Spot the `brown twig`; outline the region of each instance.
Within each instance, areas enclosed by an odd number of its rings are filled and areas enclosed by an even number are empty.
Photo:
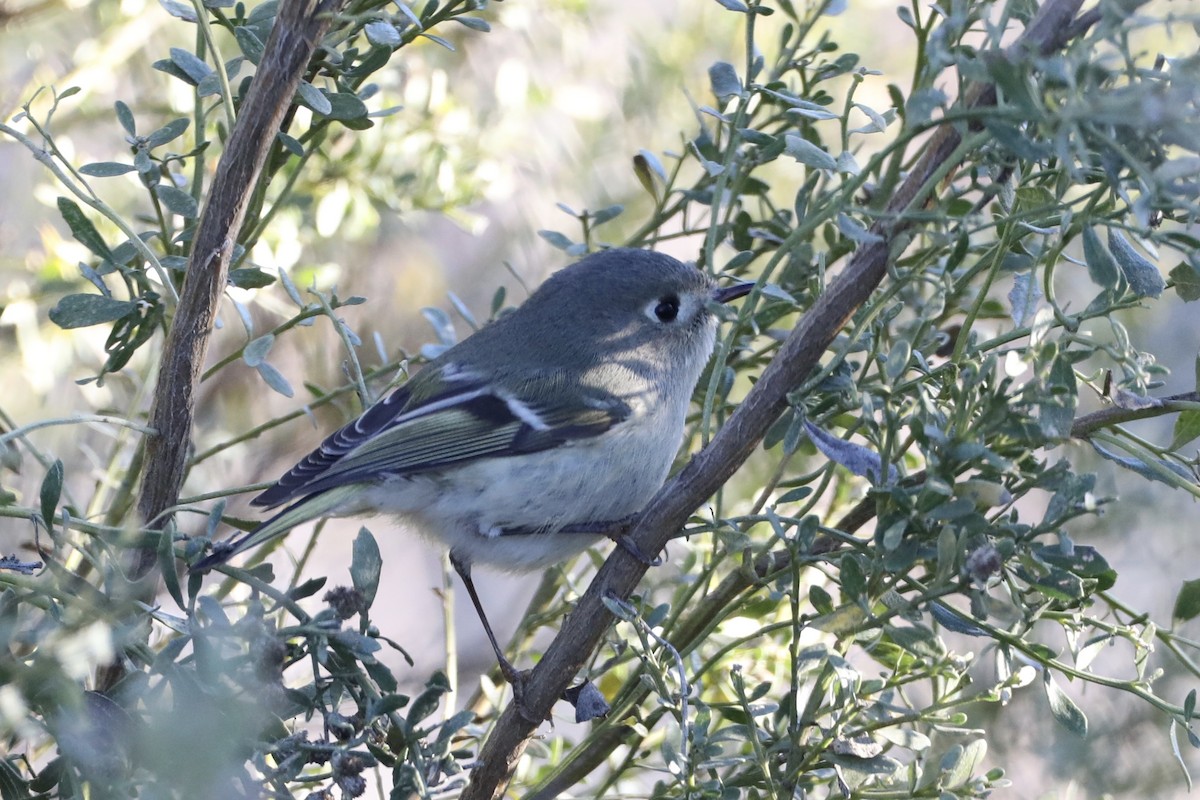
[[[1191,404],[1200,403],[1200,392],[1195,391],[1156,399],[1155,405],[1138,408],[1129,408],[1113,405],[1077,418],[1071,426],[1071,438],[1088,439],[1096,430],[1132,421],[1191,410]]]
[[[166,510],[176,505],[185,476],[194,418],[196,392],[218,309],[227,281],[229,263],[248,205],[277,132],[318,43],[328,29],[342,0],[283,0],[250,89],[239,110],[239,116],[217,168],[195,236],[180,297],[165,344],[149,425],[158,432],[147,440],[144,477],[138,504],[139,517],[165,530],[170,518]],[[139,550],[130,564],[130,578],[147,584],[157,557],[155,550]],[[110,669],[97,680],[102,689],[120,678],[120,669]],[[152,596],[154,585],[142,585],[138,591]]]
[[[899,234],[916,224],[906,213],[961,143],[961,135],[951,125],[940,128],[872,231],[879,239],[862,247],[841,274],[795,328],[741,405],[707,447],[653,499],[629,535],[644,552],[659,552],[673,533],[683,525],[690,514],[711,495],[742,465],[770,426],[787,407],[787,395],[802,384],[836,334],[884,278],[892,246]],[[512,704],[506,708],[482,750],[462,800],[487,800],[501,797],[535,727],[526,717],[543,718],[598,645],[612,619],[602,600],[606,597],[628,598],[648,568],[619,547],[609,557],[530,676],[523,694],[524,715]],[[1048,53],[1061,47],[1082,0],[1049,0],[1009,52],[1016,58],[1030,52]],[[994,104],[995,88],[980,85],[965,100],[972,105]]]

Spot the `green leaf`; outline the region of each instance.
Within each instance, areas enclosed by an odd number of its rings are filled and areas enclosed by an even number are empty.
[[[153,62],[152,67],[157,70],[176,78],[190,86],[196,86],[196,82],[182,69],[172,61],[168,59],[161,59]]]
[[[132,313],[135,309],[135,304],[131,301],[122,301],[96,294],[72,294],[62,298],[49,313],[50,320],[63,329],[73,329],[111,322],[122,318]]]
[[[434,673],[426,684],[426,688],[413,701],[406,720],[410,726],[414,726],[437,710],[442,697],[449,691],[449,685],[444,674],[439,671]]]
[[[197,23],[198,21],[194,8],[190,5],[176,0],[159,0],[160,5],[171,15],[177,18],[190,23]]]
[[[47,527],[52,529],[56,511],[61,495],[64,477],[64,468],[62,460],[56,460],[47,471],[40,488],[40,506],[42,519]]]
[[[349,121],[366,118],[368,114],[368,109],[361,99],[353,93],[336,93],[327,95],[331,109],[322,116],[341,121]]]
[[[740,79],[734,67],[726,62],[719,61],[709,67],[708,73],[712,92],[719,101],[724,102],[731,97],[741,97],[744,90]]]
[[[297,91],[301,104],[306,106],[318,114],[328,116],[332,110],[332,104],[326,94],[307,81],[301,81]],[[302,155],[303,151],[301,147],[298,155]]]
[[[122,175],[137,170],[132,165],[115,162],[97,162],[84,165],[79,168],[79,173],[93,177],[112,177]]]
[[[108,261],[115,261],[110,250],[93,224],[84,214],[79,205],[69,198],[59,197],[57,201],[58,210],[68,225],[74,238],[96,255]]]
[[[786,134],[785,139],[785,152],[801,163],[815,168],[832,171],[837,171],[837,162],[835,158],[823,149],[797,134]]]
[[[243,359],[248,366],[256,367],[264,361],[272,346],[275,339],[275,335],[269,333],[265,335],[253,340],[247,344],[243,351]]]
[[[172,47],[169,51],[173,63],[177,66],[197,85],[214,71],[211,67],[196,55],[185,49]]]
[[[1192,302],[1200,299],[1200,274],[1192,265],[1185,261],[1176,266],[1169,274],[1169,279],[1174,283],[1174,287],[1180,299],[1186,302]]]
[[[486,33],[491,31],[490,24],[484,19],[472,17],[452,17],[453,21],[465,26],[473,30]]]
[[[294,391],[284,376],[275,368],[267,362],[257,364],[256,368],[260,375],[270,388],[285,396],[290,398],[294,396]]]
[[[1176,598],[1172,615],[1174,619],[1185,621],[1190,620],[1200,615],[1200,579],[1184,582]]]
[[[352,561],[350,569],[353,585],[363,598],[365,605],[369,608],[376,597],[382,570],[382,560],[376,540],[366,527],[362,527],[353,544]]]
[[[387,47],[398,47],[402,42],[402,37],[395,25],[385,20],[376,20],[365,25],[363,30],[369,43],[376,46]]]
[[[304,153],[303,145],[295,138],[280,131],[276,135],[277,138],[288,152],[298,157],[303,157]]]
[[[780,504],[798,502],[812,494],[814,490],[811,486],[801,486],[788,491],[775,500],[775,504]]]
[[[561,250],[567,251],[576,246],[575,243],[562,233],[550,230],[538,230],[538,235],[549,243],[554,247]]]
[[[594,225],[599,225],[611,220],[621,214],[624,210],[624,206],[617,204],[599,210],[591,215],[592,221]]]
[[[1116,261],[1108,250],[1104,246],[1093,228],[1089,227],[1083,230],[1083,248],[1089,276],[1096,284],[1103,288],[1116,290],[1121,281],[1122,276]]]
[[[190,124],[190,120],[183,118],[179,118],[169,122],[146,137],[146,146],[151,149],[167,144],[182,135],[188,128]]]
[[[835,219],[838,230],[848,239],[858,244],[873,244],[883,241],[882,237],[874,233],[844,212],[839,212]]]
[[[1043,668],[1043,684],[1045,688],[1051,711],[1057,721],[1067,729],[1081,738],[1086,738],[1088,730],[1087,718],[1080,708],[1057,686],[1049,670]]]
[[[448,41],[442,37],[426,33],[422,33],[421,36],[430,40],[443,47],[451,52],[456,52],[456,48]]]
[[[1139,254],[1119,231],[1111,228],[1108,231],[1108,246],[1131,289],[1138,297],[1158,298],[1166,285],[1157,266]]]
[[[159,535],[158,561],[160,570],[163,576],[165,588],[181,609],[186,609],[187,605],[184,600],[176,564],[174,545],[174,540],[170,530],[162,530]],[[167,527],[173,529],[173,525]]]
[[[188,193],[174,186],[167,184],[159,184],[154,187],[155,193],[166,208],[173,213],[192,220],[198,216],[199,210],[196,200]]]
[[[298,307],[304,308],[305,304],[300,295],[299,291],[284,268],[279,267],[279,277],[288,296]]]
[[[124,102],[117,100],[114,105],[116,115],[121,125],[130,136],[136,136],[136,124],[132,112]]]
[[[245,289],[260,288],[271,285],[277,279],[262,270],[257,268],[239,268],[229,272],[229,282],[236,287]]]
[[[239,26],[234,29],[235,37],[242,52],[249,61],[257,66],[262,58],[264,47],[263,43],[253,31],[244,26]]]
[[[947,788],[953,788],[966,785],[974,776],[975,770],[986,754],[987,744],[985,739],[976,739],[964,746],[956,745],[950,748],[942,758],[939,766],[943,774],[940,783]]]

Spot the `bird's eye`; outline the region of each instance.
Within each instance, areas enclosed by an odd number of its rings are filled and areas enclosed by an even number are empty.
[[[654,313],[658,320],[665,323],[671,322],[675,320],[678,314],[680,306],[678,297],[673,295],[669,295],[659,299],[658,303],[654,309]]]

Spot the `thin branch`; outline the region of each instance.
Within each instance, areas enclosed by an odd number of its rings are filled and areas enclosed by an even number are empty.
[[[342,0],[285,0],[280,8],[253,81],[218,167],[197,229],[182,291],[165,345],[149,425],[159,433],[147,439],[145,470],[138,507],[141,520],[155,520],[163,529],[169,525],[172,515],[165,512],[176,505],[186,472],[192,433],[196,394],[219,304],[227,283],[229,263],[251,196],[303,73]],[[130,566],[130,577],[136,581],[149,575],[158,557],[153,549],[136,553]],[[99,688],[111,686],[121,675],[114,666],[98,679]],[[141,591],[150,596],[154,587],[142,585]]]
[[[1071,426],[1071,438],[1087,439],[1097,430],[1137,420],[1151,418],[1167,414],[1196,410],[1195,404],[1200,402],[1200,392],[1193,391],[1157,399],[1155,405],[1141,408],[1127,408],[1114,405],[1077,418]]]
[[[859,249],[843,274],[839,276],[794,329],[743,402],[712,441],[651,501],[630,534],[642,552],[658,552],[702,502],[720,488],[752,453],[771,424],[787,407],[787,394],[801,386],[839,330],[882,281],[897,236],[917,223],[906,213],[930,188],[930,179],[953,157],[963,138],[955,128],[948,126],[940,128],[872,231],[879,239]],[[602,600],[606,597],[628,598],[648,568],[619,547],[609,557],[530,676],[525,688],[522,711],[512,703],[502,714],[480,754],[462,800],[500,799],[536,726],[525,717],[543,718],[596,648],[612,620]],[[1048,53],[1061,47],[1082,0],[1049,0],[1009,52],[1015,58],[1030,52]],[[992,105],[995,100],[995,88],[978,85],[966,98],[969,105]]]

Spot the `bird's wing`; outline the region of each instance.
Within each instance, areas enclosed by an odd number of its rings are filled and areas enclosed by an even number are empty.
[[[549,449],[570,441],[599,435],[630,416],[629,405],[611,394],[591,390],[570,404],[536,399],[562,397],[555,389],[562,379],[559,375],[537,376],[507,392],[479,380],[457,379],[439,393],[421,397],[419,385],[414,392],[403,386],[331,436],[279,480],[277,484],[254,499],[254,505],[270,507],[346,485],[370,482],[384,477],[419,473],[482,458],[506,457]]]

